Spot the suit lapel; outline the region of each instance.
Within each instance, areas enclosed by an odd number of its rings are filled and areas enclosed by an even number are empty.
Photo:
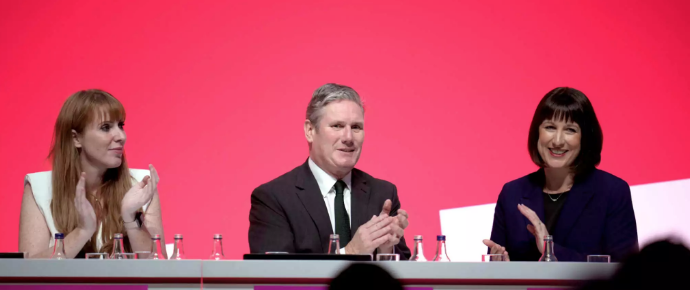
[[[591,175],[580,182],[575,182],[564,205],[557,222],[553,233],[554,239],[564,240],[566,239],[585,208],[593,196],[594,191],[590,187],[589,185],[591,181]]]
[[[543,187],[544,173],[542,168],[540,170],[532,174],[528,177],[530,182],[527,189],[523,191],[523,195],[519,203],[521,203],[529,208],[534,211],[542,222],[545,220],[543,193]],[[526,228],[527,226],[531,224],[530,221],[515,208],[516,212],[520,215],[522,220],[524,232],[531,237],[532,236]]]
[[[544,210],[543,191],[542,187],[539,183],[531,182],[529,190],[525,190],[521,199],[521,203],[526,206],[532,210],[538,215],[539,219],[543,222],[545,218]],[[525,232],[530,233],[526,230],[527,225],[531,224],[527,218],[519,212],[516,207],[515,210],[521,215],[524,225]]]
[[[353,169],[352,174],[351,206],[351,231],[353,236],[359,227],[370,219],[368,208],[371,200],[370,188],[362,172],[356,169]]]
[[[333,232],[327,209],[318,185],[314,176],[309,167],[307,162],[305,162],[298,173],[295,185],[296,187],[296,193],[312,219],[318,230],[322,248],[322,252],[326,252],[326,248],[329,242],[329,237]]]

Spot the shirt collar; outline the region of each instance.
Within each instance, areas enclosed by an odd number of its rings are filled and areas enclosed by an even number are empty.
[[[318,184],[320,190],[323,197],[326,197],[331,190],[334,186],[337,181],[337,179],[324,171],[310,158],[308,160],[308,164]],[[352,175],[351,170],[342,180],[345,182],[347,189],[351,190],[351,179]]]

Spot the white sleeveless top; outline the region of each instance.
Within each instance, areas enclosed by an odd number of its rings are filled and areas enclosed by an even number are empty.
[[[51,210],[52,192],[52,171],[43,171],[45,172],[40,172],[28,174],[25,177],[25,185],[30,183],[34,198],[38,206],[44,217],[51,234],[49,245],[49,247],[53,247],[54,243],[54,236],[58,232],[55,225]],[[130,169],[131,176],[139,183],[146,176],[150,174],[150,170],[134,169]],[[101,238],[102,232],[102,223],[99,223],[97,246],[99,250],[102,246]],[[142,207],[144,211],[145,211],[151,201]]]

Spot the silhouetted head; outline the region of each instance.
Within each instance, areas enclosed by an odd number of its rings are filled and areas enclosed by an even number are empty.
[[[604,289],[674,289],[688,287],[683,285],[687,285],[686,276],[690,271],[690,250],[680,242],[669,240],[662,240],[650,244],[646,246],[639,252],[629,256],[623,260],[621,266],[611,279],[604,281],[593,281],[586,286],[582,288],[587,290]]]
[[[350,290],[354,289],[359,290],[369,289],[384,290],[402,290],[403,288],[401,283],[385,270],[377,265],[371,264],[356,263],[351,265],[336,276],[330,283],[329,290]]]

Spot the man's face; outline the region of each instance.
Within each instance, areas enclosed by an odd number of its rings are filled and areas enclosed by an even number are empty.
[[[364,113],[362,108],[357,104],[349,100],[341,100],[330,103],[321,109],[321,118],[319,119],[318,130],[310,121],[305,121],[305,133],[307,140],[311,145],[310,154],[311,159],[323,170],[329,174],[339,179],[348,174],[354,167],[360,156],[364,139]]]

